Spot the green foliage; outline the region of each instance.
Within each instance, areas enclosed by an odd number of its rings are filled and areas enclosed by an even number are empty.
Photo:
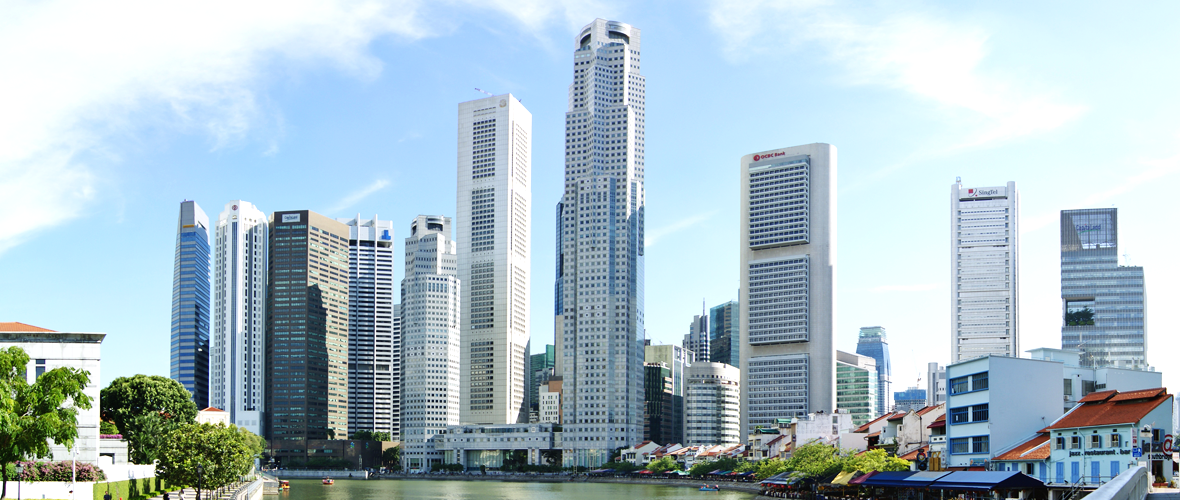
[[[642,468],[630,462],[624,461],[620,461],[616,462],[612,461],[604,464],[599,468],[611,469],[617,472],[626,473],[633,472]]]
[[[799,471],[810,477],[818,477],[833,474],[841,470],[851,452],[843,452],[836,447],[817,442],[813,442],[798,447],[792,452],[792,456],[786,462],[787,470]]]
[[[1084,307],[1083,309],[1075,311],[1067,312],[1065,320],[1068,326],[1075,326],[1094,325],[1094,311],[1087,307]]]
[[[160,451],[156,465],[156,475],[171,483],[199,485],[201,489],[214,489],[234,482],[251,470],[255,458],[261,449],[255,439],[235,426],[204,424],[189,424],[180,426],[168,434]],[[198,476],[197,465],[203,467],[203,473]]]
[[[670,456],[665,456],[649,463],[646,469],[655,473],[662,473],[669,470],[682,470],[682,465],[677,462]]]
[[[51,458],[48,441],[71,448],[77,435],[77,409],[90,409],[92,400],[83,391],[89,380],[89,372],[68,367],[60,367],[43,373],[32,385],[27,382],[26,373],[29,356],[20,348],[15,346],[0,350],[0,468],[4,485],[0,489],[0,497],[5,496],[8,478],[8,464],[30,458]]]
[[[463,465],[459,464],[437,464],[432,466],[431,470],[439,472],[463,472],[465,469]]]
[[[177,381],[157,375],[150,376],[141,374],[130,377],[119,377],[100,393],[102,420],[112,422],[128,442],[130,458],[135,463],[149,463],[158,458],[163,438],[180,425],[195,423],[197,407],[191,400],[191,394]]]
[[[543,462],[548,465],[560,467],[562,460],[562,449],[547,449],[540,451]]]
[[[386,449],[382,453],[382,462],[384,466],[396,470],[401,470],[401,450],[400,446],[396,446]]]
[[[690,475],[699,476],[718,470],[724,470],[731,471],[736,470],[749,462],[730,457],[723,457],[716,460],[709,460],[697,463],[688,471]]]
[[[100,435],[115,435],[119,434],[118,428],[112,423],[103,420],[100,424]]]
[[[160,495],[165,491],[169,491],[182,487],[182,485],[169,484],[157,478],[141,478],[143,479],[106,482],[101,482],[93,485],[92,496],[93,500],[103,500],[105,494],[109,491],[112,499],[137,500],[147,500]],[[82,494],[79,490],[78,494],[80,499]]]
[[[13,477],[25,482],[71,482],[72,473],[76,473],[78,481],[94,482],[106,479],[105,473],[99,468],[89,463],[77,462],[75,468],[71,467],[75,465],[70,460],[56,461],[20,462],[7,465],[9,477]],[[24,467],[22,473],[18,476],[14,470],[17,464]]]
[[[365,440],[387,442],[392,440],[391,434],[388,432],[377,431],[377,432],[362,430],[354,433],[353,432],[352,439],[357,440]]]
[[[862,472],[879,471],[902,471],[909,470],[910,466],[910,462],[893,456],[889,456],[883,449],[878,448],[859,454],[853,454],[848,457],[843,465],[842,470],[846,472],[853,472],[858,471]]]
[[[755,463],[744,460],[740,460],[738,464],[732,469],[735,472],[743,473],[745,472],[754,471],[756,467]]]
[[[788,471],[787,462],[779,458],[772,458],[759,461],[756,467],[755,477],[760,480]]]

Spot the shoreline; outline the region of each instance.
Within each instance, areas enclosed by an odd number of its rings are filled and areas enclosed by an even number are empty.
[[[375,479],[410,480],[429,481],[434,480],[483,481],[558,483],[570,482],[575,483],[606,483],[684,487],[697,489],[709,481],[664,478],[658,479],[639,479],[608,477],[598,477],[594,478],[578,477],[573,480],[568,476],[533,476],[511,475],[481,475],[467,474],[445,475],[411,474],[413,475],[396,475],[376,476]],[[761,486],[757,483],[746,483],[721,482],[712,484],[719,486],[722,491],[731,491],[749,493],[756,495],[761,492]]]

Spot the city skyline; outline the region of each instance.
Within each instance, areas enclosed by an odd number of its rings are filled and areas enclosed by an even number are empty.
[[[945,342],[925,343],[927,337],[946,338],[945,314],[909,306],[943,300],[947,293],[945,257],[946,223],[943,187],[957,175],[974,180],[1017,180],[1023,193],[1022,348],[1055,347],[1060,341],[1059,240],[1059,210],[1117,205],[1124,214],[1120,236],[1133,264],[1148,269],[1148,287],[1176,279],[1177,269],[1160,253],[1172,240],[1147,225],[1165,197],[1161,191],[1176,172],[1175,125],[1153,119],[1177,104],[1171,97],[1150,106],[1117,105],[1104,95],[1122,85],[1105,75],[1084,84],[1067,56],[1027,73],[1019,54],[1061,55],[1042,41],[1001,26],[1015,19],[1054,23],[1044,8],[1021,14],[980,6],[992,16],[968,16],[967,6],[914,13],[884,12],[882,19],[915,21],[921,35],[966,40],[964,65],[953,72],[969,98],[1010,97],[1010,102],[1048,106],[964,106],[963,94],[942,94],[908,82],[921,81],[939,90],[942,80],[891,80],[872,64],[849,80],[844,60],[858,61],[856,54],[755,51],[747,59],[733,56],[730,48],[796,23],[785,12],[753,9],[767,20],[746,24],[740,36],[715,45],[716,34],[736,25],[708,17],[710,7],[692,8],[664,22],[640,8],[621,12],[607,5],[602,13],[578,13],[566,24],[558,13],[526,25],[563,47],[570,34],[597,14],[654,30],[648,56],[672,54],[674,44],[686,43],[710,72],[658,63],[644,68],[659,96],[649,98],[654,120],[647,132],[653,180],[649,193],[662,201],[649,211],[648,336],[658,343],[677,343],[702,294],[711,305],[738,298],[732,248],[735,181],[695,165],[729,165],[738,154],[790,142],[829,141],[842,147],[841,245],[837,347],[852,350],[857,326],[876,323],[905,334],[891,339],[896,380],[909,387],[926,361],[946,361]],[[418,213],[452,213],[451,189],[416,184],[415,170],[448,167],[454,136],[450,115],[456,102],[478,97],[472,86],[517,92],[537,115],[535,155],[551,164],[562,146],[559,108],[566,107],[568,51],[545,52],[544,42],[531,45],[465,18],[454,22],[471,29],[426,34],[407,40],[384,40],[357,49],[363,60],[388,65],[360,78],[346,71],[307,72],[303,62],[289,67],[296,79],[264,72],[261,80],[243,85],[257,99],[241,136],[217,112],[229,106],[204,107],[190,122],[163,120],[152,97],[142,102],[153,126],[134,119],[128,137],[104,138],[119,160],[82,155],[94,180],[60,175],[87,200],[63,220],[56,195],[7,209],[5,215],[43,210],[38,232],[21,232],[21,224],[7,225],[23,243],[6,236],[0,274],[25,286],[2,297],[12,308],[27,311],[26,322],[111,332],[110,366],[103,380],[136,372],[167,374],[162,335],[171,252],[161,249],[177,202],[187,197],[212,205],[241,195],[265,207],[313,206],[333,218],[361,211],[387,213],[399,225]],[[1067,33],[1062,44],[1114,69],[1150,57],[1158,38],[1123,41],[1102,51]],[[814,76],[788,82],[788,94],[808,97],[785,100],[758,81],[778,76],[768,63],[797,60]],[[91,241],[129,242],[98,247],[90,255],[66,257],[48,235],[61,230]],[[1173,70],[1136,64],[1137,99],[1175,81]],[[741,89],[723,100],[705,99],[689,110],[678,81],[698,81],[711,87]],[[80,289],[55,292],[78,307],[69,311],[37,302],[63,272],[82,276]],[[757,116],[783,103],[801,107],[815,119],[803,125],[770,123]],[[330,166],[348,173],[347,179],[322,178],[315,190],[305,189],[281,172],[303,172]],[[1036,114],[1030,125],[998,138],[985,134],[1017,108]],[[475,62],[490,52],[470,41],[490,35],[514,47],[493,68]],[[144,304],[142,316],[114,318],[110,298],[91,296],[100,281],[111,296]],[[533,251],[534,281],[547,282],[554,261],[543,245]],[[555,221],[543,209],[532,223],[536,241],[550,241]],[[886,116],[903,124],[884,134],[878,126],[869,134],[849,119],[851,110],[868,125]],[[1150,328],[1158,316],[1148,318],[1152,349],[1175,350],[1163,327]],[[888,205],[895,218],[880,218],[881,204],[866,194],[879,190],[896,194]],[[819,8],[804,13],[846,16],[872,26],[881,26],[856,9],[843,13]],[[1016,76],[1025,84],[1007,92],[977,85]],[[552,192],[561,173],[537,173],[535,190]],[[430,62],[454,57],[456,70],[442,78],[430,70]],[[717,201],[704,206],[678,199],[682,193],[709,192]],[[1148,291],[1147,303],[1168,303],[1172,292],[1157,286]],[[1095,10],[1078,8],[1069,24],[1097,22]],[[1034,119],[1064,109],[1081,110],[1060,121],[1039,122]],[[701,271],[691,286],[676,273],[688,266]],[[547,285],[535,287],[533,300],[546,304],[551,296]],[[230,191],[222,180],[229,174],[251,188]],[[533,323],[547,325],[551,315],[534,306]],[[379,97],[419,92],[412,104]],[[496,19],[525,27],[522,19],[489,10]],[[151,147],[131,145],[145,135],[162,138]],[[710,125],[746,120],[750,125],[726,130]],[[708,146],[680,149],[678,136]],[[885,42],[859,41],[886,50],[897,48]],[[1113,53],[1140,54],[1123,64]],[[384,121],[360,108],[360,104],[392,119]],[[801,42],[825,50],[826,39]],[[1167,373],[1166,360],[1147,359]],[[408,71],[424,83],[406,83]],[[949,34],[938,27],[964,27]],[[919,67],[925,59],[904,59]]]

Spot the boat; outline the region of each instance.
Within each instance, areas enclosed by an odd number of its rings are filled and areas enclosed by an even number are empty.
[[[280,489],[285,490],[289,490],[290,488],[290,484],[288,480],[281,480],[280,483]]]
[[[332,485],[334,482],[333,478],[327,477],[322,480],[323,485]]]
[[[706,485],[702,485],[699,489],[699,491],[719,491],[719,487]]]

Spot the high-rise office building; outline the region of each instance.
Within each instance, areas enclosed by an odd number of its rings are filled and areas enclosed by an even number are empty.
[[[349,315],[348,354],[348,422],[350,435],[361,431],[390,433],[392,439],[397,440],[400,430],[400,311],[394,291],[394,251],[392,222],[380,220],[375,216],[371,219],[361,219],[359,215],[354,219],[342,218],[335,219],[349,227],[348,252]]]
[[[643,440],[664,444],[673,444],[680,441],[673,441],[676,424],[675,419],[677,415],[673,393],[671,369],[664,363],[656,363],[644,362],[645,378],[644,429]]]
[[[740,339],[738,317],[739,313],[737,301],[732,301],[710,308],[709,315],[710,361],[724,363],[736,367],[740,366]]]
[[[733,445],[745,443],[740,423],[740,369],[727,364],[714,362],[696,362],[686,370],[687,390],[685,401],[685,446],[716,445]]]
[[[708,316],[706,312],[704,303],[702,302],[702,315],[695,315],[689,327],[689,331],[685,336],[683,342],[683,347],[691,351],[693,357],[692,361],[708,362],[710,358],[710,333],[708,323]]]
[[[906,412],[912,410],[918,410],[927,406],[927,390],[916,387],[911,387],[906,390],[894,393],[894,399],[895,403],[891,410],[897,412]]]
[[[875,415],[883,415],[894,406],[891,382],[891,363],[886,332],[885,328],[878,326],[860,328],[856,350],[856,354],[868,356],[875,360],[877,372],[878,396]]]
[[[597,19],[581,30],[575,39],[573,74],[566,117],[565,180],[561,219],[562,246],[559,261],[564,264],[562,345],[561,360],[563,383],[563,465],[596,467],[609,460],[610,450],[633,445],[642,439],[644,335],[644,180],[645,78],[640,74],[640,30],[623,23]]]
[[[870,421],[876,417],[879,397],[876,363],[874,359],[870,357],[841,351],[837,351],[836,376],[836,389],[837,409],[851,414],[854,425],[859,426]]]
[[[928,366],[926,378],[927,382],[926,397],[926,406],[933,406],[945,403],[947,395],[947,389],[946,366],[941,366],[935,362],[930,362]]]
[[[530,415],[534,412],[539,411],[539,402],[540,386],[547,385],[552,378],[554,373],[555,349],[553,345],[547,344],[545,347],[545,352],[531,355],[531,359],[529,367],[530,373],[529,401]]]
[[[1019,357],[1018,304],[1019,220],[1019,195],[1015,181],[999,187],[965,188],[958,179],[951,187],[952,345],[952,364],[988,355]]]
[[[308,457],[308,440],[348,438],[349,284],[349,226],[309,210],[273,212],[270,221],[270,252],[268,306],[266,325],[266,364],[267,368],[266,403],[270,425],[270,445],[276,458],[288,457],[301,460]]]
[[[211,286],[210,263],[210,233],[208,217],[196,202],[187,200],[181,203],[177,229],[172,302],[170,376],[182,384],[192,395],[192,399],[199,409],[209,407],[210,290]]]
[[[1145,278],[1143,267],[1119,265],[1118,230],[1118,208],[1067,210],[1061,211],[1061,295],[1064,313],[1061,336],[1063,349],[1078,351],[1081,365],[1088,368],[1110,367],[1143,370],[1148,366],[1146,361],[1147,341],[1145,327]]]
[[[451,238],[451,221],[449,217],[419,215],[411,225],[410,235],[405,241],[405,276],[401,285],[403,365],[402,404],[403,467],[408,471],[425,471],[443,462],[443,453],[435,448],[433,439],[444,433],[447,426],[460,424],[460,284],[457,274],[456,244]],[[490,370],[471,379],[471,384],[491,384],[494,374]]]
[[[687,391],[687,383],[686,372],[693,363],[692,352],[680,346],[666,344],[664,345],[648,345],[644,347],[645,356],[644,360],[647,365],[656,364],[664,367],[669,371],[671,384],[671,401],[668,412],[671,416],[671,430],[663,435],[669,443],[684,443],[684,426],[685,422],[684,401]]]
[[[527,423],[529,392],[531,374],[527,372],[529,339],[531,195],[531,115],[514,95],[506,94],[461,103],[458,107],[457,211],[455,221],[459,281],[463,283],[461,300],[462,364],[465,368],[461,376],[461,422],[467,424],[498,424]],[[473,378],[490,370],[494,374],[489,383],[473,384]]]
[[[836,409],[836,351],[834,342],[836,227],[836,147],[819,143],[745,155],[741,160],[740,279],[742,298],[740,305],[742,416],[744,432],[750,432],[757,426],[772,426],[776,420],[820,412],[830,413]]]
[[[265,329],[267,317],[268,283],[267,267],[268,263],[269,229],[266,215],[249,202],[234,200],[227,203],[220,214],[215,232],[213,286],[213,332],[210,343],[209,405],[229,412],[230,422],[261,436],[264,431],[265,392],[270,382],[265,365]]]

